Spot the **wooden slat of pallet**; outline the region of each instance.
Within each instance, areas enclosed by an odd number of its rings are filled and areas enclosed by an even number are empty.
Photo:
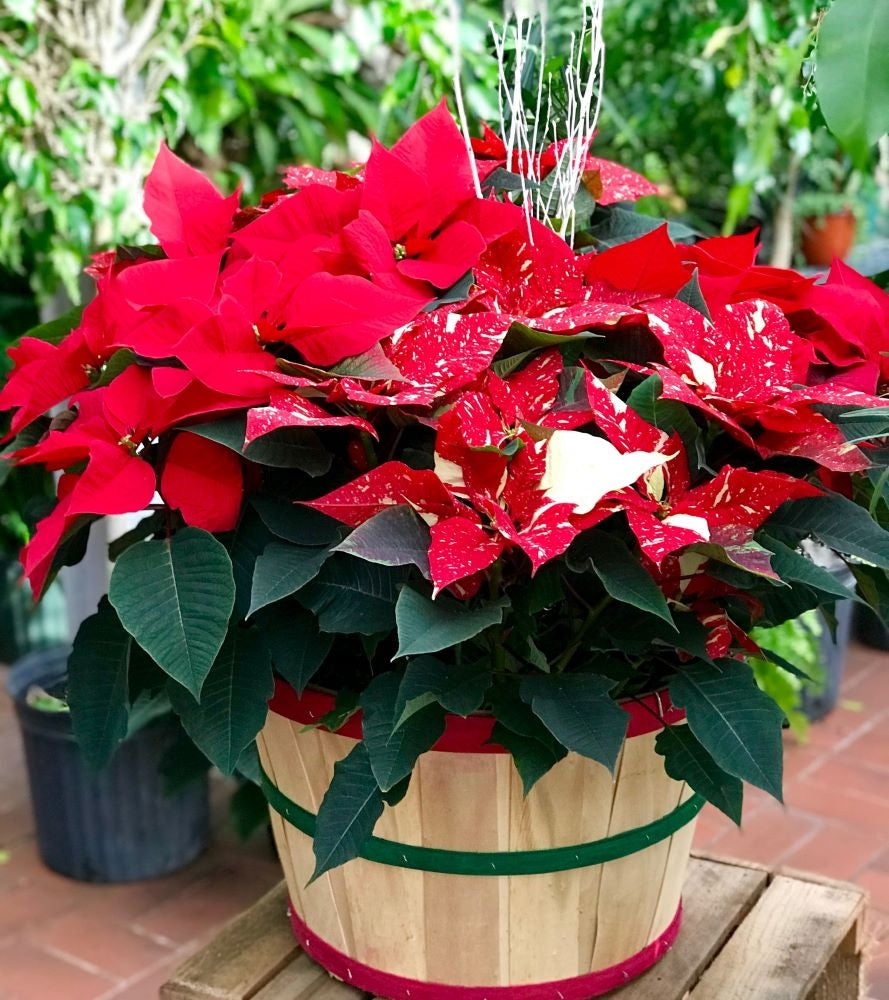
[[[862,917],[866,895],[855,887],[796,873],[781,873],[769,883],[769,872],[758,866],[699,856],[691,861],[684,896],[684,926],[674,949],[655,967],[638,980],[609,995],[617,1000],[752,1000],[854,1000],[860,995]],[[185,963],[160,993],[164,1000],[379,1000],[336,981],[298,950],[285,917],[286,896],[283,883],[227,926],[209,946]]]
[[[848,886],[778,875],[772,881],[743,922],[712,962],[690,994],[689,1000],[800,1000],[854,997],[859,996],[860,956],[856,934],[866,904],[866,894]],[[843,948],[850,961],[841,975],[846,984],[852,978],[852,988],[840,993],[843,981],[826,993],[819,982],[834,957]]]
[[[763,868],[692,857],[683,893],[683,925],[675,945],[659,963],[637,980],[611,994],[615,1000],[663,1000],[667,997],[680,997],[697,982],[701,974],[752,908],[768,884],[768,872]]]
[[[253,998],[260,989],[275,978],[300,953],[289,923],[285,916],[287,905],[287,890],[283,882],[271,890],[249,909],[229,922],[211,943],[179,967],[173,980],[162,987],[160,995],[163,1000],[245,1000]]]
[[[345,990],[342,996],[354,999],[355,991],[342,986],[330,977],[327,972],[315,963],[305,953],[300,953],[269,982],[257,992],[245,995],[252,1000],[292,1000],[310,995],[314,997],[321,988],[329,982]]]

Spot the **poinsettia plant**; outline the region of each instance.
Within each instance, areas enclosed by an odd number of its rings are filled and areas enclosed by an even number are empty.
[[[572,241],[556,234],[563,221],[531,216],[526,203],[561,167],[563,144],[515,157],[491,130],[468,148],[444,103],[389,149],[375,144],[366,164],[348,173],[296,167],[256,206],[244,207],[163,148],[146,185],[144,205],[159,245],[99,254],[88,269],[98,290],[75,327],[58,339],[22,338],[0,404],[13,410],[11,461],[58,471],[58,500],[22,554],[35,593],[81,553],[90,524],[101,516],[145,511],[139,525],[113,544],[110,593],[76,637],[70,664],[70,702],[76,731],[93,762],[108,760],[138,698],[167,696],[197,745],[224,771],[247,770],[277,675],[301,693],[310,683],[337,693],[333,729],[352,713],[363,712],[363,738],[336,774],[318,815],[318,871],[352,857],[384,808],[403,793],[415,761],[440,737],[446,713],[493,713],[493,739],[512,753],[526,791],[569,751],[615,767],[629,719],[621,704],[654,691],[686,712],[688,725],[666,725],[656,740],[667,770],[739,821],[744,780],[781,798],[781,711],[757,686],[745,656],[773,657],[749,633],[852,596],[884,613],[889,605],[886,464],[889,296],[839,262],[825,280],[757,265],[755,235],[676,243],[667,227],[635,214],[627,204],[652,188],[639,174],[586,154],[578,172]],[[857,578],[857,592],[808,557],[807,540],[820,541],[844,556]]]

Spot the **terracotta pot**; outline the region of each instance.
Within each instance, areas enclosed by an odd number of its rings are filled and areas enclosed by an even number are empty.
[[[818,218],[808,216],[801,221],[801,249],[808,264],[815,266],[828,266],[837,258],[844,261],[854,245],[857,226],[857,221],[853,212],[847,209],[842,212]]]
[[[351,751],[362,730],[355,716],[338,732],[306,727],[332,708],[332,697],[308,691],[301,699],[280,680],[258,742],[275,837],[289,887],[293,930],[304,949],[336,976],[377,996],[410,1000],[536,1000],[541,997],[582,1000],[611,990],[644,971],[666,952],[680,928],[681,894],[699,800],[684,783],[669,779],[654,748],[660,713],[669,723],[683,720],[663,695],[650,697],[648,708],[627,704],[630,726],[614,778],[601,764],[571,753],[524,795],[510,755],[490,743],[491,717],[449,718],[443,738],[419,760],[404,800],[384,812],[363,855],[307,884],[315,866],[309,831],[337,762]]]

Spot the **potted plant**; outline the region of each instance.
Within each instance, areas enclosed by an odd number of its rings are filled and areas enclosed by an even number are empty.
[[[100,254],[90,267],[98,291],[79,323],[58,345],[23,340],[0,404],[13,409],[13,432],[43,427],[41,414],[68,397],[67,413],[14,452],[16,463],[60,470],[58,502],[22,555],[35,592],[42,592],[60,556],[101,515],[151,511],[117,546],[108,599],[80,629],[70,664],[74,724],[92,754],[108,755],[127,730],[127,706],[147,682],[133,660],[149,654],[190,737],[224,772],[246,766],[256,740],[299,942],[337,976],[384,997],[598,995],[653,964],[675,938],[693,818],[706,798],[739,822],[744,780],[781,798],[781,709],[757,686],[746,656],[767,655],[748,634],[851,595],[848,587],[808,558],[803,540],[819,539],[852,563],[861,594],[876,606],[887,585],[889,535],[868,513],[882,504],[865,473],[883,462],[886,296],[846,268],[820,286],[794,272],[756,266],[754,237],[719,238],[685,246],[623,204],[652,189],[637,173],[588,155],[589,130],[555,145],[517,150],[490,129],[468,147],[444,103],[353,173],[291,168],[284,187],[245,209],[163,148],[146,185],[145,207],[160,245]]]
[[[805,170],[794,204],[794,211],[799,223],[800,249],[807,264],[815,266],[828,266],[836,259],[844,260],[853,248],[859,223],[862,216],[861,189],[865,176],[860,170],[853,168],[849,157],[843,154],[826,133],[818,133],[818,139],[805,162]]]
[[[73,685],[69,677],[69,648],[56,647],[28,654],[15,664],[6,679],[22,734],[39,852],[44,863],[56,872],[81,881],[117,883],[166,875],[190,863],[207,845],[210,825],[209,792],[206,769],[192,780],[171,783],[167,772],[175,765],[182,769],[184,734],[162,690],[152,695],[145,691],[132,703],[127,697],[127,724],[123,739],[100,770],[88,751],[76,743],[83,716],[72,722],[71,705],[83,702],[77,679],[90,674],[72,660]],[[134,659],[133,674],[141,668]]]

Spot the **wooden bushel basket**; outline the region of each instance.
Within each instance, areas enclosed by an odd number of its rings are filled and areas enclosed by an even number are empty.
[[[357,715],[337,732],[304,728],[332,709],[332,697],[312,691],[300,697],[280,679],[258,742],[276,842],[290,892],[293,929],[304,950],[337,977],[353,985],[394,1000],[585,1000],[621,985],[655,963],[675,940],[681,917],[681,891],[700,799],[683,783],[669,779],[654,746],[660,716],[669,723],[683,717],[663,696],[647,698],[647,707],[629,702],[630,726],[614,778],[603,766],[572,753],[559,763],[525,797],[511,758],[502,748],[488,744],[492,726],[490,717],[450,718],[441,741],[420,758],[404,800],[384,812],[363,855],[307,884],[315,866],[309,833],[337,761],[347,755],[361,734]]]

